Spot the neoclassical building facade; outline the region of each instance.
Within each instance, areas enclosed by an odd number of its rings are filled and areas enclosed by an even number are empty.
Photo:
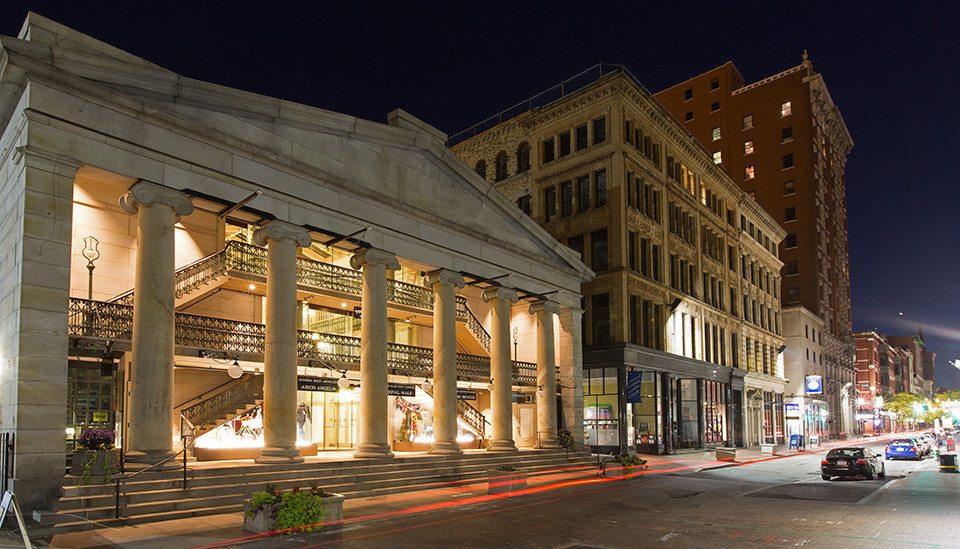
[[[386,125],[186,78],[32,13],[18,37],[0,37],[0,192],[2,209],[0,276],[0,432],[15,434],[13,470],[7,483],[28,509],[40,506],[63,482],[65,460],[82,431],[95,426],[113,431],[129,463],[155,463],[179,450],[182,433],[194,432],[197,459],[246,458],[262,463],[295,462],[319,450],[348,450],[360,459],[416,450],[454,455],[471,446],[497,451],[556,446],[559,426],[582,434],[580,287],[594,275],[573,250],[563,246],[445,147],[446,135],[402,111],[392,112]]]

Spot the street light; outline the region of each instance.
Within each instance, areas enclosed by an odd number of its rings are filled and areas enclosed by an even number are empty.
[[[99,242],[94,236],[88,236],[83,239],[85,245],[81,253],[88,261],[87,267],[89,272],[88,281],[88,300],[92,300],[93,282],[93,272],[95,268],[94,263],[100,256],[98,249],[97,250]]]

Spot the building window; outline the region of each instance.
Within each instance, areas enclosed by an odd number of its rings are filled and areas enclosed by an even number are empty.
[[[781,142],[786,143],[792,141],[793,139],[792,127],[787,127],[782,129],[781,136]]]
[[[782,163],[783,169],[790,168],[794,166],[794,158],[792,153],[788,154],[782,156]]]
[[[799,273],[798,266],[798,260],[790,260],[785,263],[784,270],[784,275],[795,275]]]
[[[637,270],[637,233],[632,231],[628,231],[628,267],[632,270]]]
[[[720,139],[721,137],[721,128],[719,127],[714,127],[712,130],[712,140],[715,141]]]
[[[795,182],[792,180],[788,181],[784,182],[784,189],[783,194],[786,195],[795,194]]]
[[[552,162],[555,158],[555,152],[554,139],[550,138],[543,142],[543,163],[547,163]]]
[[[589,175],[584,175],[577,178],[578,209],[580,213],[584,212],[590,208],[590,180]]]
[[[792,106],[790,101],[788,101],[781,104],[781,117],[784,117],[792,114]]]
[[[684,91],[684,100],[687,101],[693,99],[693,92],[692,88],[689,88]]]
[[[605,141],[606,137],[605,134],[605,118],[600,118],[593,121],[593,144],[597,144]]]
[[[608,293],[592,295],[592,306],[591,310],[593,333],[593,345],[605,344],[610,342],[610,301]]]
[[[710,91],[715,90],[719,88],[719,78],[716,77],[711,79],[710,84]]]
[[[753,140],[749,140],[744,142],[744,154],[747,155],[752,154],[754,151],[754,144]]]
[[[570,154],[571,150],[571,139],[569,131],[559,135],[559,157],[563,157]]]
[[[753,119],[752,115],[747,115],[743,117],[743,130],[751,129],[753,126]]]
[[[530,147],[528,143],[524,142],[518,147],[516,155],[517,161],[517,173],[524,173],[530,170]]]
[[[484,160],[479,160],[475,167],[475,172],[483,178],[486,179],[486,164]]]
[[[711,112],[714,112],[720,109],[720,102],[718,101],[716,102],[712,102],[711,105]]]
[[[517,205],[521,210],[525,214],[529,216],[531,212],[531,199],[530,195],[525,195],[517,199]]]
[[[583,125],[575,128],[576,148],[577,151],[584,149],[588,146],[588,128],[586,124]]]
[[[495,181],[501,181],[507,178],[508,157],[506,152],[501,151],[496,157],[495,168]]]
[[[556,187],[552,187],[546,188],[544,196],[545,209],[544,216],[545,222],[549,222],[556,218],[556,208],[557,194]]]
[[[797,237],[795,233],[790,233],[785,236],[784,242],[785,248],[793,248],[797,247]]]
[[[795,207],[789,207],[785,209],[785,213],[784,217],[787,222],[796,220],[796,214]]]
[[[573,214],[573,181],[567,181],[562,183],[561,184],[561,217],[567,217]]]
[[[722,163],[722,151],[717,151],[713,153],[713,160],[715,164],[719,164]]]
[[[605,228],[591,233],[591,268],[596,272],[607,270],[609,266],[608,261],[607,232]]]
[[[786,302],[790,303],[799,301],[799,287],[791,287],[787,288],[786,297]]]
[[[584,240],[583,235],[577,235],[568,239],[568,247],[579,254],[581,259],[583,259],[584,245]]]
[[[755,178],[755,168],[752,164],[751,166],[747,166],[745,169],[745,179],[749,180]]]
[[[689,111],[685,113],[684,118],[685,121],[689,121],[693,119],[693,112],[691,111]]]
[[[607,205],[607,186],[605,170],[600,170],[595,173],[595,182],[596,190],[595,194],[596,198],[596,206],[599,207]]]

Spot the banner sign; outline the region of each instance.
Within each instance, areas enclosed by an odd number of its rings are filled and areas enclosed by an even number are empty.
[[[390,396],[413,397],[415,396],[415,392],[416,386],[414,385],[388,382],[387,393]]]
[[[477,400],[477,390],[469,389],[457,388],[457,400]]]
[[[298,376],[297,381],[297,385],[298,391],[327,392],[339,392],[339,388],[337,384],[338,379],[330,378],[324,378],[309,376]]]
[[[791,418],[799,418],[801,414],[800,411],[800,405],[793,403],[784,404],[784,408],[786,417]]]
[[[641,392],[642,382],[642,373],[644,372],[631,370],[627,372],[627,389],[626,394],[628,403],[638,403],[642,402]]]

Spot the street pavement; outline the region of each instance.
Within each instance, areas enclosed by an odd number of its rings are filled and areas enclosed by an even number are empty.
[[[38,546],[73,548],[112,547],[161,548],[182,547],[225,548],[384,547],[517,547],[577,549],[636,547],[641,546],[735,548],[743,547],[960,548],[960,475],[939,472],[935,457],[919,461],[884,461],[888,477],[871,481],[859,479],[821,480],[818,467],[827,447],[800,452],[788,451],[775,456],[748,456],[721,463],[707,452],[651,457],[647,469],[624,476],[621,471],[607,470],[605,476],[576,477],[561,473],[546,481],[532,482],[526,492],[511,496],[487,496],[485,484],[346,501],[344,523],[325,526],[321,532],[261,537],[243,531],[240,513],[57,535],[51,540],[39,540]],[[883,440],[873,440],[872,449],[882,454]],[[12,546],[9,534],[0,539],[0,546]]]

